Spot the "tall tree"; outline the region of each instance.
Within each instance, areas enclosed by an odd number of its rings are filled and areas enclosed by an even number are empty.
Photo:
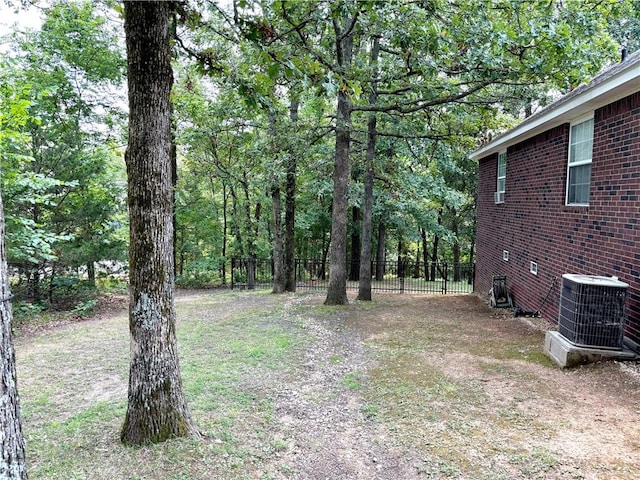
[[[0,440],[1,446],[0,469],[0,478],[10,480],[27,479],[25,455],[25,444],[22,430],[20,405],[17,386],[16,366],[11,331],[12,318],[11,297],[7,272],[6,253],[4,241],[4,216],[2,202],[0,195],[0,335],[0,354],[2,358],[1,369],[0,396],[3,400],[3,404],[0,410]]]
[[[377,117],[375,113],[370,113],[367,124],[367,140],[366,157],[364,179],[364,198],[362,228],[362,242],[361,255],[359,269],[359,287],[358,300],[365,301],[371,301],[371,285],[372,271],[371,267],[373,206],[374,167],[376,140],[376,133]],[[380,40],[379,36],[374,36],[372,40],[371,55],[371,62],[376,73],[380,44]],[[377,100],[377,84],[373,81],[369,98],[369,102],[372,106]]]
[[[298,152],[296,148],[292,147],[287,158],[286,173],[285,219],[285,239],[284,254],[285,276],[285,291],[292,292],[296,292],[295,235],[296,186],[297,157]],[[290,120],[292,128],[297,128],[299,103],[299,99],[297,92],[291,95],[290,104]]]
[[[7,268],[7,257],[4,239],[5,228],[2,196],[0,191],[0,363],[0,396],[2,403],[0,410],[0,478],[10,480],[26,480],[27,476],[25,453],[25,444],[22,429],[20,404],[17,385],[16,364],[11,332],[12,316],[11,296]],[[18,136],[16,130],[26,119],[26,102],[17,96],[5,75],[5,66],[3,61],[0,73],[0,160],[4,160],[6,152],[6,144]]]
[[[116,155],[115,137],[120,137],[123,116],[118,101],[121,97],[113,90],[123,79],[124,58],[111,22],[90,2],[55,2],[47,5],[40,31],[15,34],[10,55],[16,59],[12,74],[16,80],[29,87],[31,101],[26,129],[30,135],[28,145],[21,149],[22,154],[3,163],[4,174],[8,261],[11,266],[18,266],[28,279],[30,297],[38,302],[40,278],[48,277],[52,286],[56,271],[69,272],[83,264],[91,274],[95,260],[123,260],[125,256],[124,225],[115,218],[124,214],[124,192],[120,182],[124,176],[120,155]]]
[[[333,18],[333,29],[335,37],[335,47],[336,57],[341,84],[338,93],[336,121],[335,152],[333,178],[333,200],[331,242],[331,261],[329,283],[325,304],[330,305],[342,305],[348,303],[346,292],[347,264],[346,259],[348,188],[350,173],[351,123],[352,104],[348,89],[347,80],[352,61],[354,44],[355,27],[358,17],[357,11],[344,15],[343,11],[344,5],[338,3]]]
[[[130,292],[129,325],[132,340],[127,412],[120,438],[124,443],[138,445],[160,442],[172,437],[198,435],[185,400],[179,368],[175,327],[173,246],[173,224],[171,158],[171,107],[170,96],[173,79],[169,33],[170,2],[142,2],[126,1],[124,5],[128,72],[129,110],[129,138],[126,157],[130,222]]]

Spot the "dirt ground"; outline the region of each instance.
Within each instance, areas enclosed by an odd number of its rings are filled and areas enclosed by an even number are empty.
[[[568,370],[558,369],[541,355],[544,330],[552,326],[543,320],[512,317],[503,310],[491,310],[483,299],[472,295],[439,297],[387,295],[372,308],[357,305],[328,316],[331,321],[309,321],[306,327],[318,340],[304,355],[305,375],[288,379],[287,385],[262,387],[279,389],[276,412],[281,436],[286,445],[275,463],[291,466],[292,477],[275,468],[257,474],[269,473],[275,478],[321,479],[524,478],[627,479],[640,478],[640,382],[637,365],[609,362]],[[364,388],[344,388],[343,380],[356,372]],[[307,297],[289,297],[290,303],[315,301]],[[398,392],[380,394],[395,380]],[[381,406],[371,415],[367,415],[377,402]]]
[[[141,475],[134,478],[352,480],[471,479],[475,480],[540,479],[630,480],[640,478],[640,370],[637,362],[607,362],[566,370],[559,369],[542,354],[544,331],[553,326],[542,319],[513,318],[508,311],[491,309],[483,298],[473,295],[449,296],[375,295],[372,303],[353,302],[347,307],[323,307],[324,294],[273,295],[245,292],[210,301],[213,291],[180,292],[177,297],[178,322],[199,318],[226,322],[236,318],[259,319],[262,310],[278,307],[277,325],[310,340],[295,350],[292,363],[265,375],[240,374],[241,388],[273,404],[272,417],[254,452],[266,444],[277,447],[262,455],[254,455],[234,471],[224,466],[225,458],[217,455],[206,458],[194,457],[190,475],[168,476]],[[82,323],[104,329],[115,315],[124,327],[125,298],[114,298],[100,306],[98,317]],[[240,431],[233,431],[240,443],[257,442],[251,419],[239,419]],[[20,340],[26,357],[31,336],[48,333],[26,329]],[[201,452],[216,449],[225,439],[207,436]],[[125,395],[126,382],[110,387],[113,395]],[[73,321],[46,327],[56,329],[75,329]]]

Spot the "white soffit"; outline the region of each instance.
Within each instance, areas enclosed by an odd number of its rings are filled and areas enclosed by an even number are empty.
[[[590,112],[640,91],[640,57],[635,56],[634,60],[629,62],[628,68],[624,68],[599,83],[597,76],[592,83],[585,86],[582,92],[577,92],[567,100],[560,99],[547,107],[538,114],[523,121],[522,123],[471,153],[470,158],[474,160],[479,160],[485,157],[496,153],[527,139],[570,121],[575,118]],[[602,76],[606,76],[609,72],[605,72]]]

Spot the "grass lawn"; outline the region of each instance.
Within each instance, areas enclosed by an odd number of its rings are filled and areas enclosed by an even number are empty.
[[[182,292],[177,298],[179,352],[186,394],[195,422],[204,435],[202,440],[177,439],[139,449],[120,445],[119,435],[126,408],[129,344],[126,309],[111,315],[16,336],[16,348],[30,479],[124,479],[129,480],[262,479],[409,479],[432,478],[495,479],[635,479],[640,461],[640,381],[614,362],[567,371],[556,369],[541,353],[543,332],[521,320],[497,314],[475,296],[443,297],[379,294],[372,303],[355,302],[345,307],[324,307],[322,293],[275,296],[265,292]]]

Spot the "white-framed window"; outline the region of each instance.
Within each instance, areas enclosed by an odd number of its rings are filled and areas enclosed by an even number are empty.
[[[589,195],[591,176],[591,168],[593,148],[593,135],[594,129],[593,116],[589,118],[583,118],[571,124],[570,130],[569,141],[567,184],[566,201],[566,205],[578,205],[589,206]]]
[[[498,152],[497,173],[497,186],[494,198],[495,203],[503,203],[505,198],[506,184],[506,151]]]
[[[503,261],[508,262],[509,260],[509,252],[507,250],[503,250]]]
[[[532,261],[530,263],[530,273],[537,275],[538,273],[538,266],[536,262]]]

